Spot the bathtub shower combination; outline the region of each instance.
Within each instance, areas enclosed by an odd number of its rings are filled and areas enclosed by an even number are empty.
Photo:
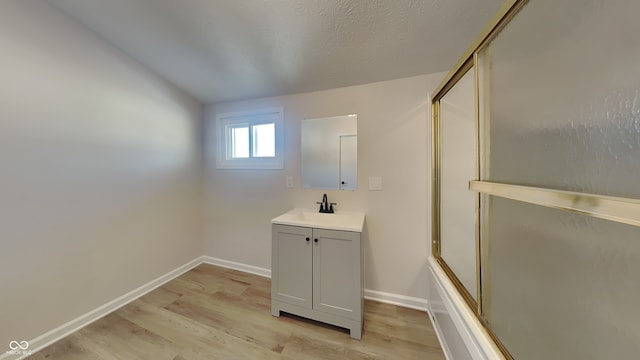
[[[640,156],[640,51],[638,44],[640,2],[633,0],[597,1],[507,0],[497,17],[453,69],[433,97],[433,241],[431,310],[448,353],[455,358],[576,359],[631,359],[640,355],[640,312],[636,309],[640,293]]]

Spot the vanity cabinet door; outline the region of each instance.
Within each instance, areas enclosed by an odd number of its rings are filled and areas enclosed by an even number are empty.
[[[273,225],[272,230],[272,298],[304,308],[312,309],[312,273],[313,269],[312,262],[312,229],[303,227],[279,225]]]
[[[362,314],[362,293],[361,254],[360,233],[319,229],[313,229],[313,303],[316,310],[360,321]]]

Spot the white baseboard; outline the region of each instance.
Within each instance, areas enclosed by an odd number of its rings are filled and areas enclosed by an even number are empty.
[[[377,291],[373,290],[365,289],[364,294],[365,299],[379,302],[386,303],[427,312],[428,308],[428,303],[427,299],[412,297],[396,294]]]
[[[222,267],[240,271],[257,275],[264,277],[271,278],[271,270],[241,263],[226,260],[208,256],[203,256],[203,263]]]
[[[128,293],[117,298],[54,329],[29,341],[28,347],[30,352],[34,353],[84,327],[103,317],[142,296],[168,282],[197,266],[203,262],[202,256],[195,259],[133,290]],[[0,360],[10,359],[23,359],[29,355],[24,355],[18,356],[4,353],[0,355]]]

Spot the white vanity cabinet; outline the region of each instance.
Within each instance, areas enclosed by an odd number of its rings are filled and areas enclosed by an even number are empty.
[[[350,231],[292,225],[285,225],[272,221],[272,316],[280,316],[281,311],[350,329],[351,338],[361,339],[363,312],[363,252],[361,231]]]

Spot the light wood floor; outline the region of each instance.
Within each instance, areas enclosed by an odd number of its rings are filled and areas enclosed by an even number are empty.
[[[29,360],[48,359],[113,359],[174,360],[197,359],[359,359],[445,359],[427,314],[423,312],[371,301],[365,301],[365,316],[362,340],[351,339],[348,330],[284,314],[280,318],[272,317],[270,311],[270,279],[209,265],[201,265],[120,309],[31,356]]]

